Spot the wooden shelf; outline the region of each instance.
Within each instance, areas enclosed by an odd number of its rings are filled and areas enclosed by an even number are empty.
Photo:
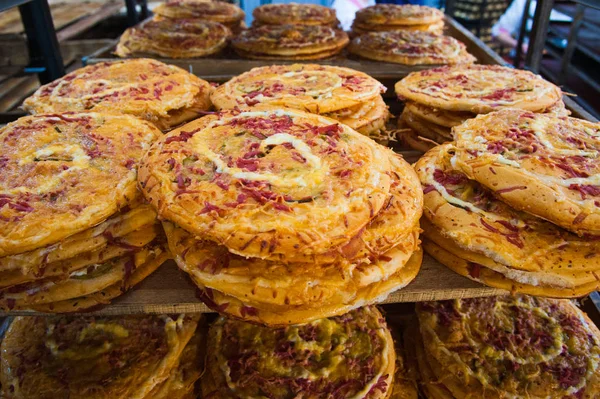
[[[184,272],[180,271],[174,261],[168,260],[156,272],[130,291],[113,301],[113,303],[91,313],[101,315],[187,313],[209,313],[213,311],[206,307],[196,296],[196,287]],[[417,302],[424,301],[490,296],[507,293],[503,290],[487,287],[456,274],[427,255],[425,255],[421,269],[415,280],[406,287],[390,295],[383,303]],[[41,314],[33,311],[14,311],[9,313],[0,312],[0,316],[15,315],[28,315]]]

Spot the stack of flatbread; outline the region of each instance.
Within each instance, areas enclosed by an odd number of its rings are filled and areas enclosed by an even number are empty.
[[[233,32],[238,32],[242,29],[245,13],[236,5],[220,1],[194,0],[167,0],[153,10],[155,20],[167,19],[172,21],[179,20],[198,20],[215,22],[223,25]]]
[[[415,359],[420,373],[420,383],[426,397],[432,399],[493,398],[543,398],[552,399],[575,398],[596,398],[600,393],[600,332],[591,320],[571,301],[546,299],[526,296],[502,296],[439,302],[425,302],[417,304],[418,323],[405,334],[405,349],[413,353],[406,356],[410,360]]]
[[[386,139],[385,123],[389,118],[388,109],[381,95],[385,88],[376,80],[361,72],[347,68],[312,64],[297,64],[293,65],[279,65],[255,68],[232,79],[215,90],[211,96],[211,100],[219,110],[250,107],[260,104],[298,109],[332,118],[367,136],[382,141]]]
[[[501,66],[479,65],[456,65],[436,68],[412,73],[397,83],[395,89],[400,100],[404,101],[405,107],[399,119],[400,138],[411,148],[424,152],[438,144],[453,140],[452,128],[477,115],[491,112],[506,108],[517,108],[534,112],[551,113],[563,116],[569,115],[563,104],[561,91],[557,86],[530,72]]]
[[[210,100],[211,84],[180,68],[150,59],[132,59],[116,62],[95,64],[74,71],[61,78],[41,87],[30,97],[24,101],[24,108],[31,113],[84,112],[90,111],[108,113],[121,113],[135,116],[151,122],[163,131],[174,127],[197,117],[210,109],[211,105]]]
[[[335,9],[315,4],[303,4],[289,3],[287,4],[265,4],[255,8],[253,12],[254,21],[252,22],[252,26],[271,25],[318,25],[336,27],[339,25],[336,15]]]
[[[167,257],[162,234],[153,209],[144,204],[136,186],[137,162],[161,133],[152,124],[131,116],[94,113],[64,113],[24,117],[0,129],[0,306],[1,310],[32,309],[48,312],[72,312],[106,303],[120,295],[154,271]]]
[[[367,32],[376,31],[422,31],[437,34],[441,34],[444,27],[444,15],[442,11],[428,6],[414,5],[379,4],[358,10],[352,26],[352,34],[359,35]]]
[[[201,380],[203,397],[217,399],[267,397],[273,399],[299,398],[310,399],[333,398],[378,399],[396,398],[417,399],[418,394],[415,381],[404,375],[404,368],[395,366],[405,363],[400,352],[396,352],[391,334],[381,313],[374,307],[365,307],[350,312],[342,316],[318,320],[310,323],[282,328],[270,328],[222,317],[210,327],[207,358],[207,369]]]
[[[194,385],[203,371],[205,339],[205,332],[198,325],[199,317],[192,315],[181,315],[172,318],[167,316],[73,317],[17,317],[11,323],[2,341],[2,361],[0,375],[3,399],[44,399],[51,398],[96,399],[106,398],[117,399],[195,399]]]
[[[179,267],[190,275],[199,288],[199,297],[211,308],[238,318],[273,325],[295,324],[341,314],[363,305],[380,301],[393,291],[405,286],[416,276],[421,264],[418,221],[422,211],[422,191],[414,170],[402,159],[374,141],[331,119],[295,110],[263,106],[242,110],[234,110],[204,117],[171,132],[155,143],[142,161],[138,178],[141,189],[164,221],[169,246]]]
[[[512,109],[500,111],[476,117],[453,129],[456,142],[435,147],[417,162],[416,168],[425,192],[425,209],[422,224],[424,231],[424,248],[436,259],[458,273],[490,286],[533,295],[556,297],[580,297],[598,289],[600,269],[600,176],[600,125],[577,119]]]

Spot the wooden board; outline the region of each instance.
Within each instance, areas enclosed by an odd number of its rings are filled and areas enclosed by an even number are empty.
[[[137,314],[146,313],[160,314],[165,313],[199,313],[213,312],[196,297],[196,289],[194,285],[184,272],[180,271],[173,261],[167,261],[153,274],[129,292],[114,300],[113,303],[91,313],[103,315]],[[414,281],[406,287],[390,295],[383,303],[413,302],[462,298],[490,296],[506,293],[506,291],[484,286],[459,275],[439,263],[425,254],[420,272]],[[28,311],[14,311],[9,313],[0,312],[0,316],[13,315],[31,315],[39,313]]]

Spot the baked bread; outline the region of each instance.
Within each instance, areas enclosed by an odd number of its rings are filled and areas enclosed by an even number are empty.
[[[175,19],[164,18],[157,20],[150,20],[125,30],[119,40],[115,53],[118,57],[132,57],[149,54],[167,58],[194,58],[207,56],[217,53],[225,48],[231,35],[230,31],[226,26],[214,21]]]
[[[327,26],[313,25],[263,25],[265,26],[253,27],[243,31],[232,40],[232,46],[241,56],[260,59],[316,59],[327,58],[340,52],[349,43],[349,38],[344,31]]]
[[[74,71],[51,83],[41,87],[30,97],[24,101],[24,108],[33,114],[67,112],[84,112],[121,113],[133,115],[149,121],[162,130],[166,130],[194,118],[210,109],[211,104],[209,99],[211,88],[209,83],[177,67],[148,59],[134,59],[117,62],[95,64]]]
[[[211,21],[220,23],[233,30],[239,28],[241,22],[244,18],[245,14],[238,6],[228,3],[220,1],[190,0],[168,0],[154,8],[153,12],[155,16],[173,19],[194,19]]]
[[[533,111],[542,111],[556,103],[561,99],[561,90],[555,85],[528,71],[493,65],[458,65],[440,67],[411,73],[395,85],[396,94],[403,100],[416,102],[434,108],[452,111],[465,111],[475,113],[486,113],[505,108],[516,108]]]
[[[469,177],[491,190],[498,198],[515,208],[540,217],[580,235],[600,233],[600,189],[600,166],[598,162],[600,143],[600,124],[573,118],[557,117],[551,114],[537,114],[516,110],[504,110],[491,114],[478,116],[453,129],[456,142],[456,166]]]
[[[147,154],[140,167],[139,184],[144,194],[157,210],[160,217],[171,221],[194,234],[226,246],[234,253],[244,256],[275,259],[291,254],[307,255],[324,253],[358,233],[384,205],[390,188],[389,161],[384,148],[350,129],[327,118],[298,111],[264,107],[242,112],[226,112],[201,118],[163,137]]]
[[[354,38],[349,47],[349,52],[365,58],[380,61],[411,65],[442,64],[469,64],[475,62],[475,58],[467,52],[463,43],[449,36],[442,36],[420,31],[383,31],[379,32],[371,32],[363,34]]]
[[[468,119],[474,118],[476,114],[470,112],[448,111],[427,106],[427,105],[410,101],[406,101],[405,104],[405,109],[415,116],[421,119],[440,126],[451,128],[461,124]]]
[[[443,126],[437,125],[421,118],[415,114],[414,114],[407,108],[405,108],[399,118],[403,122],[421,137],[424,137],[438,143],[442,143],[450,141],[453,139],[451,129]]]
[[[198,349],[197,336],[192,338],[196,329],[199,317],[181,315],[174,319],[166,316],[88,317],[18,317],[13,320],[2,342],[2,364],[0,376],[3,398],[28,399],[57,397],[82,398],[157,398],[159,392],[165,388],[175,394],[179,387],[174,383],[180,367],[187,368],[192,381],[199,377],[198,364],[191,368],[189,359],[200,357],[192,349]]]
[[[265,4],[255,8],[253,12],[254,21],[252,25],[319,25],[335,27],[338,23],[335,10],[331,8],[314,4],[303,4],[289,3],[287,4]]]
[[[598,396],[600,377],[598,366],[600,358],[599,331],[591,320],[571,301],[546,299],[527,296],[501,296],[495,297],[419,303],[416,308],[419,321],[419,333],[414,334],[421,381],[425,392],[435,398],[452,398],[481,397],[496,399],[511,397],[554,398],[578,397],[591,399]]]
[[[416,25],[370,25],[354,21],[351,33],[355,36],[371,32],[382,32],[386,31],[407,32],[424,32],[436,35],[442,35],[444,28],[444,21],[439,21],[432,24]]]
[[[367,7],[360,10],[356,13],[355,21],[363,24],[374,25],[429,25],[443,20],[444,16],[443,12],[432,7],[417,5],[376,4],[376,5]]]
[[[207,370],[201,381],[203,396],[217,399],[224,398],[256,397],[260,395],[275,399],[291,397],[300,393],[304,399],[313,399],[327,397],[365,398],[380,399],[391,397],[395,367],[395,353],[393,340],[382,315],[375,307],[365,307],[339,317],[319,320],[306,325],[272,329],[220,317],[210,328],[208,345]]]
[[[358,105],[323,114],[325,116],[334,119],[364,135],[368,136],[376,140],[384,136],[385,126],[390,116],[388,108],[380,94],[373,99],[366,101]]]

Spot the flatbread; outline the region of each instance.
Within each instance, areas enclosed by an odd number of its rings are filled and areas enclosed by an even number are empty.
[[[465,120],[470,119],[477,115],[469,112],[451,111],[446,111],[430,107],[426,105],[408,101],[409,102],[405,102],[405,108],[413,114],[431,123],[450,128],[462,124]]]
[[[470,178],[479,182],[512,207],[545,219],[577,234],[600,234],[600,165],[598,161],[600,145],[600,124],[573,118],[556,117],[550,114],[537,114],[515,110],[505,110],[472,119],[453,129],[456,141],[456,166]]]
[[[246,15],[238,6],[224,2],[219,1],[187,0],[169,0],[153,8],[153,13],[158,16],[173,19],[196,19],[212,21],[221,23],[231,28],[235,25],[239,25]]]
[[[258,7],[253,10],[254,23],[261,25],[284,25],[288,24],[295,25],[318,25],[333,26],[337,24],[336,11],[331,8],[314,4],[303,4],[290,3],[286,4],[264,4]]]
[[[423,119],[412,113],[409,109],[405,108],[400,117],[403,122],[420,136],[427,138],[435,142],[440,143],[448,142],[453,140],[451,129],[438,125],[432,123]]]
[[[360,23],[374,25],[415,25],[432,24],[441,20],[445,17],[442,11],[428,6],[414,5],[380,4],[367,7],[360,10],[356,13],[355,20]]]
[[[355,20],[352,26],[352,32],[354,36],[372,32],[396,31],[411,32],[426,32],[437,35],[441,35],[443,33],[445,24],[442,20],[431,24],[409,25],[393,25],[367,24],[361,23]]]
[[[381,131],[385,129],[385,125],[389,119],[390,115],[388,108],[381,96],[376,96],[373,100],[369,100],[355,106],[324,114],[324,116],[337,120],[362,134],[375,138],[381,136]]]
[[[137,164],[143,154],[158,137],[160,131],[150,124],[132,116],[91,113],[81,114],[69,113],[23,117],[0,129],[0,219],[0,258],[53,244],[102,222],[123,208],[139,201],[139,193],[136,187]]]

